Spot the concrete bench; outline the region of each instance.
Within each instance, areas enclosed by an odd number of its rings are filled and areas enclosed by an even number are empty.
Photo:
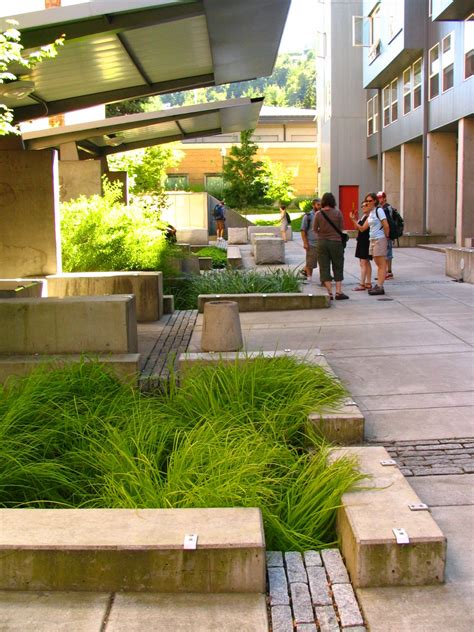
[[[344,455],[357,458],[361,472],[371,477],[357,485],[362,489],[343,494],[342,505],[337,514],[337,531],[343,556],[354,587],[364,587],[405,585],[409,586],[442,583],[444,579],[446,556],[446,539],[428,510],[411,510],[409,506],[420,507],[420,499],[395,465],[382,465],[383,461],[391,460],[388,453],[383,447],[349,447],[334,450],[331,458],[335,459]],[[398,543],[393,529],[404,529],[409,539],[408,543]]]
[[[467,283],[474,283],[474,248],[449,247],[445,249],[446,257],[445,261],[446,271],[446,275],[453,278],[462,280]]]
[[[103,364],[113,372],[120,381],[133,385],[137,385],[139,373],[139,362],[140,354],[136,353],[124,354],[97,355],[93,357],[89,357],[78,354],[60,355],[50,356],[44,355],[0,356],[0,384],[5,384],[8,378],[13,377],[24,377],[41,365],[51,370],[61,367],[72,362],[95,360]]]
[[[247,244],[249,240],[248,235],[248,231],[247,227],[228,227],[228,245],[243,244]]]
[[[19,278],[17,279],[0,279],[0,299],[11,298],[24,298],[41,297],[43,288],[43,280],[23,279]]]
[[[136,298],[136,314],[138,322],[152,322],[160,319],[163,314],[163,280],[161,272],[117,272],[91,272],[69,273],[46,276],[48,297],[97,296],[134,294]]]
[[[278,311],[305,309],[321,309],[330,307],[330,302],[329,297],[326,292],[318,290],[316,294],[292,293],[270,293],[224,294],[198,295],[198,311],[202,314],[204,305],[207,301],[224,300],[236,301],[239,306],[239,312]]]
[[[267,238],[260,237],[262,238],[257,237],[254,248],[255,252],[255,262],[257,265],[268,264],[279,264],[285,262],[285,243],[281,238],[275,237]]]
[[[192,593],[265,593],[265,545],[260,508],[177,509],[36,509],[0,509],[0,590],[55,590],[66,591]],[[184,549],[185,535],[197,534],[197,546],[195,550]]]
[[[115,295],[113,296],[52,298],[0,299],[0,331],[9,333],[0,337],[0,354],[8,355],[59,354],[73,354],[90,353],[94,354],[117,353],[136,353],[138,349],[137,342],[137,328],[135,306],[135,295]]]
[[[199,263],[199,269],[202,271],[208,271],[212,269],[212,257],[200,257],[202,256],[198,257]]]
[[[280,237],[280,226],[247,226],[248,237],[248,241],[252,243],[252,235],[257,234],[268,234],[275,237]]]
[[[239,269],[242,265],[242,257],[240,249],[238,246],[228,246],[227,251],[227,261],[228,265],[232,268]]]
[[[257,233],[253,233],[250,237],[250,242],[252,246],[252,252],[254,255],[255,242],[258,237],[258,239],[265,238],[280,237],[280,235],[275,235],[274,233],[270,232],[261,232]]]
[[[171,314],[175,311],[174,308],[174,295],[164,295],[163,298],[163,311],[164,315]]]
[[[209,235],[207,229],[195,228],[186,228],[184,229],[177,229],[176,235],[178,243],[185,243],[191,245],[199,245],[203,244],[207,245],[209,241]]]

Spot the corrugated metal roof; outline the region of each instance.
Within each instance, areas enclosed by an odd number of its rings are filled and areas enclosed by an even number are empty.
[[[22,136],[26,149],[59,148],[63,145],[75,143],[81,158],[100,157],[109,154],[189,138],[235,132],[256,127],[263,98],[241,98],[224,101],[161,110],[157,112],[120,116],[93,122],[59,127],[33,132],[25,132]]]
[[[2,102],[14,109],[17,121],[76,110],[84,107],[130,98],[250,79],[271,74],[291,0],[203,0],[136,0],[132,3],[125,0],[94,0],[90,3],[63,7],[18,16],[23,43],[28,50],[49,43],[64,33],[66,38],[56,58],[42,62],[33,70],[25,73],[23,69],[12,66],[11,70],[21,79],[35,82],[35,91],[24,99],[2,98]]]

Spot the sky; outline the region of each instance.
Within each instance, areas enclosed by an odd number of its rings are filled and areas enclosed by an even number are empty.
[[[280,46],[280,53],[285,52],[296,52],[308,48],[314,48],[315,44],[316,24],[316,17],[317,5],[316,0],[292,0],[290,9]]]

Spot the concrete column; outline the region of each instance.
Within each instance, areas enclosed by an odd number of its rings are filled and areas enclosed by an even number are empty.
[[[401,169],[401,151],[391,151],[389,152],[384,152],[382,158],[383,165],[382,186],[383,189],[387,195],[388,202],[395,208],[400,209],[400,191]]]
[[[457,134],[449,132],[430,132],[427,137],[427,229],[431,234],[446,235],[454,239],[456,212],[456,152]]]
[[[0,142],[0,277],[9,278],[55,274],[61,271],[59,216],[58,212],[59,196],[57,166],[57,153],[53,150],[27,151],[16,148],[7,137]]]
[[[473,163],[474,149],[474,119],[470,119],[464,118],[459,121],[458,128],[457,182],[456,232],[456,245],[461,247],[465,245],[465,240],[474,238],[473,214],[474,200],[474,167]]]
[[[416,233],[421,233],[423,229],[423,175],[422,143],[405,143],[401,147],[400,184],[400,209],[405,221],[405,232]]]
[[[88,197],[102,194],[102,179],[103,170],[100,160],[86,160],[82,161],[76,160],[59,160],[59,167],[60,197],[62,201],[67,201],[78,198],[82,195]]]

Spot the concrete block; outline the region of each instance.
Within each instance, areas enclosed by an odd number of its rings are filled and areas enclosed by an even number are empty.
[[[209,237],[207,229],[195,228],[190,228],[188,229],[177,229],[176,235],[178,243],[184,242],[188,244],[195,245],[208,245]]]
[[[279,311],[309,309],[321,309],[330,307],[330,301],[327,292],[319,292],[314,294],[292,293],[246,294],[198,295],[198,311],[202,313],[204,306],[207,302],[221,299],[224,300],[231,300],[237,302],[239,306],[239,312],[268,311]]]
[[[0,384],[4,384],[9,377],[24,377],[41,365],[52,370],[72,362],[87,361],[94,360],[103,364],[113,372],[120,381],[136,386],[138,381],[139,371],[139,364],[140,354],[136,353],[120,354],[100,355],[93,357],[76,354],[50,356],[46,355],[22,356],[0,356]]]
[[[114,295],[116,296],[51,298],[9,299],[0,300],[0,331],[8,331],[10,335],[0,337],[0,354],[15,355],[87,353],[97,354],[110,353],[136,353],[138,349],[135,304],[135,297],[128,295]]]
[[[364,439],[364,429],[365,419],[355,402],[341,407],[336,411],[309,414],[308,423],[318,434],[329,442],[338,445],[349,445],[362,443]]]
[[[212,258],[210,257],[200,257],[198,258],[199,262],[199,268],[201,271],[205,270],[205,271],[213,269],[212,268]]]
[[[247,227],[228,227],[228,244],[248,244],[248,232]]]
[[[276,234],[272,232],[267,231],[263,232],[264,231],[257,233],[252,233],[250,236],[250,242],[252,246],[252,252],[254,252],[254,248],[256,240],[262,238],[280,238],[280,233]]]
[[[18,278],[19,279],[0,279],[0,299],[13,298],[37,298],[41,297],[43,288],[43,280],[22,279]]]
[[[108,632],[182,632],[186,631],[193,632],[268,632],[268,621],[264,594],[122,594],[118,593],[115,598],[106,626]]]
[[[252,240],[252,234],[265,233],[275,237],[280,237],[280,226],[248,226],[247,230],[248,234],[248,239],[251,243],[255,243]]]
[[[428,511],[410,511],[409,504],[419,504],[420,500],[396,466],[383,466],[380,462],[389,458],[389,454],[382,446],[334,449],[331,458],[335,459],[345,455],[358,458],[360,471],[368,475],[369,479],[358,484],[362,489],[344,494],[337,516],[337,530],[344,559],[354,587],[433,584],[443,582],[446,558],[446,538]],[[403,528],[408,535],[409,544],[397,544],[393,528]]]
[[[205,304],[202,330],[201,345],[202,351],[222,352],[237,351],[241,349],[243,345],[242,333],[239,315],[238,304],[233,301],[210,301]]]
[[[199,275],[200,271],[200,267],[199,258],[195,255],[190,255],[184,257],[182,261],[182,273],[189,275]]]
[[[227,262],[230,267],[236,269],[240,268],[242,265],[242,257],[240,249],[236,246],[228,246],[227,251]]]
[[[255,242],[255,263],[258,265],[284,263],[285,261],[285,242],[280,238],[257,238]]]
[[[194,593],[265,593],[265,545],[260,508],[219,508],[208,509],[0,509],[0,590],[78,590],[82,591]],[[197,549],[183,550],[185,534],[198,534]]]
[[[445,252],[446,254],[446,275],[453,278],[462,280],[468,283],[474,283],[474,248],[456,248],[446,248]]]
[[[49,297],[88,296],[120,295],[125,294],[134,294],[136,299],[136,310],[137,322],[152,322],[160,319],[162,315],[163,277],[162,272],[150,272],[138,271],[136,272],[90,272],[70,273],[58,275],[51,275],[47,277],[47,292]]]
[[[464,247],[467,248],[474,248],[474,238],[470,237],[471,238],[465,238],[464,241]]]
[[[163,298],[163,314],[172,314],[174,311],[174,295],[164,295]]]

